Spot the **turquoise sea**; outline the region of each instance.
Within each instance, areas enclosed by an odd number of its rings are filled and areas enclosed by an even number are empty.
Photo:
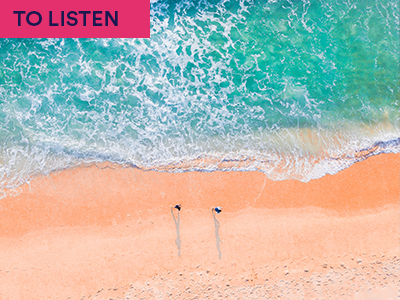
[[[160,0],[151,2],[151,39],[0,39],[0,193],[29,181],[35,176],[75,166],[107,161],[129,167],[170,172],[230,170],[259,170],[274,180],[295,179],[306,181],[335,173],[368,156],[386,152],[400,153],[400,2],[387,0],[349,0],[235,1],[231,0],[189,1]]]

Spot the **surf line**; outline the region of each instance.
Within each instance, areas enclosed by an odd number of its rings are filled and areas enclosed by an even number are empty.
[[[87,26],[88,23],[95,27],[102,26],[111,26],[111,22],[114,26],[118,26],[119,21],[118,18],[118,11],[115,11],[113,15],[110,11],[70,11],[66,14],[64,10],[60,12],[60,17],[57,21],[53,16],[53,12],[49,10],[49,26],[75,26],[82,23],[83,26]],[[43,18],[41,13],[36,11],[31,11],[27,13],[26,11],[14,11],[12,12],[18,16],[18,26],[22,26],[24,18],[26,23],[31,26],[37,26],[42,24]],[[22,16],[25,15],[25,18]]]

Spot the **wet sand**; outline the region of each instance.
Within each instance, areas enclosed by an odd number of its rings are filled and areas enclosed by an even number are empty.
[[[285,299],[328,298],[337,299],[398,299],[400,266],[400,154],[382,154],[357,163],[338,173],[305,183],[292,180],[271,182],[261,172],[163,173],[106,165],[72,169],[37,178],[19,189],[19,195],[0,199],[0,299],[108,299],[112,298],[143,299],[165,298],[180,299],[225,297],[253,299],[280,296]],[[212,215],[212,206],[223,206],[223,213]],[[177,203],[183,204],[178,223],[178,211],[170,208]]]

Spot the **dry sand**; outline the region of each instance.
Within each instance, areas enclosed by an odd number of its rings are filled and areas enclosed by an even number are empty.
[[[44,177],[39,177],[19,190],[20,194],[0,200],[0,299],[181,299],[204,298],[256,299],[279,297],[283,299],[399,299],[400,281],[400,154],[382,154],[357,163],[344,171],[305,183],[290,180],[277,182],[269,180],[260,172],[215,172],[209,173],[191,172],[178,174],[146,172],[131,168],[95,166],[67,170]],[[172,217],[170,206],[182,203],[177,229],[177,209]],[[210,207],[220,205],[224,211],[214,218]]]

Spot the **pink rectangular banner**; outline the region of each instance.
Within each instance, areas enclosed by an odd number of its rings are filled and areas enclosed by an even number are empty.
[[[7,0],[3,2],[0,12],[0,38],[150,38],[150,0],[68,0],[64,1],[52,0],[39,0],[35,1],[29,0]]]

